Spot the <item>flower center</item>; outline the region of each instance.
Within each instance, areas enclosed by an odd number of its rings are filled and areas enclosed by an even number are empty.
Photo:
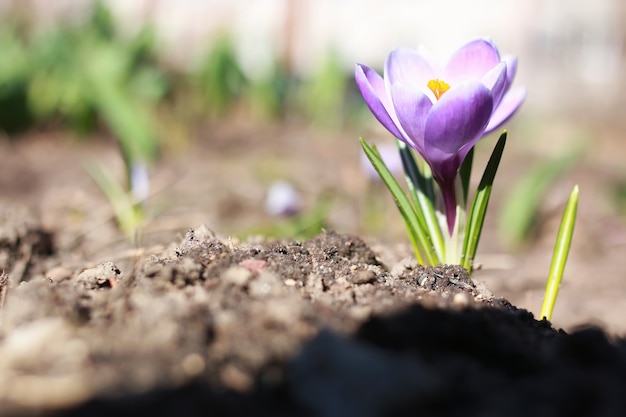
[[[437,100],[439,100],[442,95],[450,88],[450,85],[448,84],[444,81],[437,79],[432,80],[428,81],[427,86],[434,94]]]

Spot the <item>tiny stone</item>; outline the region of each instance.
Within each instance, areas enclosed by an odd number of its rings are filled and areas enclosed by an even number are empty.
[[[113,262],[106,262],[93,268],[85,270],[78,275],[75,282],[82,284],[87,289],[110,288],[114,287],[121,272]]]
[[[287,302],[282,299],[267,302],[264,306],[264,311],[268,319],[275,323],[285,326],[287,329],[294,325],[294,322],[299,314],[300,306],[296,303]]]
[[[418,265],[416,260],[413,258],[404,258],[393,266],[390,272],[393,277],[397,278],[403,275],[407,271],[415,269]]]
[[[363,270],[365,271],[361,271],[354,273],[356,274],[351,275],[350,280],[353,283],[359,285],[368,283],[372,283],[376,281],[376,274],[374,271],[368,270]]]
[[[469,305],[470,301],[470,300],[469,296],[465,293],[457,293],[456,295],[455,293],[453,300],[453,304],[460,307],[465,307]]]
[[[185,373],[189,376],[194,376],[198,375],[204,371],[205,367],[205,361],[200,355],[196,353],[192,353],[184,357],[181,363],[182,368]]]
[[[260,298],[270,296],[279,296],[283,294],[284,289],[282,285],[280,285],[282,282],[275,274],[263,271],[253,280],[249,283],[248,292],[251,297],[258,297]]]
[[[12,363],[16,366],[31,363],[32,358],[54,358],[54,355],[65,351],[60,348],[51,349],[50,346],[58,347],[66,345],[72,334],[72,330],[69,324],[61,318],[45,318],[28,323],[13,330],[8,336],[4,338],[2,346],[2,358],[5,363]]]
[[[253,272],[257,272],[262,270],[267,267],[268,263],[268,262],[263,260],[251,258],[252,259],[247,259],[240,262],[240,265],[248,269]]]
[[[221,369],[220,374],[220,378],[223,384],[229,388],[235,391],[240,392],[244,392],[249,390],[252,386],[254,382],[252,378],[248,374],[244,372],[234,365],[228,364]]]
[[[72,278],[72,271],[62,266],[58,266],[51,269],[45,273],[45,277],[51,279],[54,283],[58,283]]]
[[[425,286],[425,285],[429,279],[430,278],[432,278],[427,274],[422,274],[418,279],[418,285],[421,286]]]
[[[350,309],[350,313],[353,318],[357,320],[366,320],[370,316],[372,312],[372,308],[369,306],[355,306]]]
[[[241,266],[235,266],[230,268],[223,273],[222,278],[224,282],[238,286],[243,286],[247,284],[253,273],[248,268]]]
[[[296,281],[293,279],[289,278],[285,280],[284,283],[287,286],[294,286],[296,285]]]

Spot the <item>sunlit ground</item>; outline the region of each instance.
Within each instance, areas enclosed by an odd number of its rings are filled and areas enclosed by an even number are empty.
[[[192,68],[179,69],[160,57],[158,40],[149,30],[130,37],[115,35],[113,20],[103,9],[88,26],[28,32],[24,15],[9,16],[0,35],[0,123],[5,133],[1,144],[4,160],[0,176],[3,203],[29,206],[45,226],[55,233],[58,250],[96,262],[124,256],[124,250],[139,246],[174,244],[187,229],[204,223],[221,236],[245,239],[255,236],[303,239],[325,228],[359,235],[392,248],[395,258],[411,255],[402,222],[385,188],[363,170],[358,139],[394,145],[389,134],[376,124],[356,93],[347,56],[337,51],[327,52],[308,74],[295,72],[274,48],[263,74],[250,74],[237,49],[237,37],[215,36]],[[476,262],[483,266],[473,277],[486,281],[494,293],[538,315],[556,231],[565,201],[574,183],[581,187],[579,215],[569,262],[553,318],[555,325],[567,328],[587,322],[600,323],[615,332],[624,333],[626,282],[623,278],[626,210],[622,102],[616,91],[623,84],[610,35],[576,46],[575,40],[539,31],[537,37],[524,42],[502,35],[505,54],[521,44],[518,83],[528,85],[529,95],[519,114],[506,125],[510,135],[494,189]],[[147,161],[150,186],[138,232],[130,239],[120,231],[108,187],[88,173],[87,167],[98,163],[125,195],[132,195],[129,173],[134,161]],[[291,217],[274,216],[266,210],[268,192],[276,181],[287,181],[299,195],[297,213]],[[496,138],[495,134],[478,144],[473,180],[476,184]],[[366,63],[382,69],[384,55],[363,55],[352,60],[380,60]],[[406,43],[406,32],[385,44],[385,51]],[[599,66],[605,70],[600,80],[587,75]],[[454,43],[425,36],[434,39],[433,48]],[[573,61],[556,50],[573,53]]]

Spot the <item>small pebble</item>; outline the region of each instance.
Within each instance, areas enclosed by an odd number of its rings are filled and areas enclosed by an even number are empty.
[[[434,282],[434,278],[430,276],[427,274],[423,274],[418,278],[418,282],[417,280],[419,286],[426,286],[427,284],[431,284]]]
[[[457,293],[456,295],[455,293],[453,300],[453,304],[460,307],[465,307],[469,306],[470,300],[469,296],[465,293]]]
[[[220,378],[223,384],[227,387],[235,391],[239,392],[243,392],[247,391],[252,387],[254,382],[251,376],[241,370],[236,366],[232,364],[226,364],[220,371]]]
[[[248,292],[251,297],[258,298],[262,298],[270,296],[273,297],[283,295],[285,290],[279,277],[272,273],[265,271],[263,271],[251,281],[248,286]]]
[[[377,278],[375,272],[370,270],[362,270],[364,271],[359,271],[355,273],[350,276],[350,281],[355,284],[359,285],[364,284],[371,283],[375,282]]]
[[[72,278],[72,271],[62,266],[58,266],[51,269],[45,273],[45,277],[51,279],[54,283],[58,283]]]
[[[410,271],[414,269],[418,266],[417,261],[413,258],[405,258],[400,261],[394,265],[390,272],[393,277],[397,278],[403,275],[406,271]]]
[[[253,272],[258,272],[262,270],[267,267],[268,263],[267,261],[258,259],[250,258],[251,259],[247,259],[240,262],[239,265],[244,267],[248,269]]]
[[[192,353],[184,357],[181,363],[182,368],[185,373],[189,376],[194,376],[198,375],[204,371],[205,367],[205,360],[200,355],[196,353]]]
[[[88,269],[80,273],[76,278],[76,282],[82,284],[87,289],[113,288],[116,285],[118,277],[121,273],[121,272],[113,262],[105,262],[93,268]]]
[[[252,276],[252,272],[248,268],[241,266],[234,266],[225,271],[222,275],[222,280],[226,283],[232,284],[236,286],[242,286],[246,285]]]

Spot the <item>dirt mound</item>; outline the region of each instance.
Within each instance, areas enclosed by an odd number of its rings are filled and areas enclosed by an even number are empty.
[[[156,254],[138,255],[125,271],[108,261],[83,270],[40,273],[53,263],[52,248],[33,238],[36,227],[25,227],[1,242],[6,259],[26,259],[15,282],[16,260],[10,265],[11,277],[4,284],[5,302],[1,311],[0,348],[0,415],[226,415],[372,416],[411,415],[625,415],[626,360],[625,341],[609,341],[599,329],[586,329],[569,335],[491,295],[484,287],[475,284],[460,267],[422,268],[409,259],[387,267],[359,237],[326,232],[303,242],[280,241],[234,242],[218,238],[206,228],[191,229],[179,245]]]

